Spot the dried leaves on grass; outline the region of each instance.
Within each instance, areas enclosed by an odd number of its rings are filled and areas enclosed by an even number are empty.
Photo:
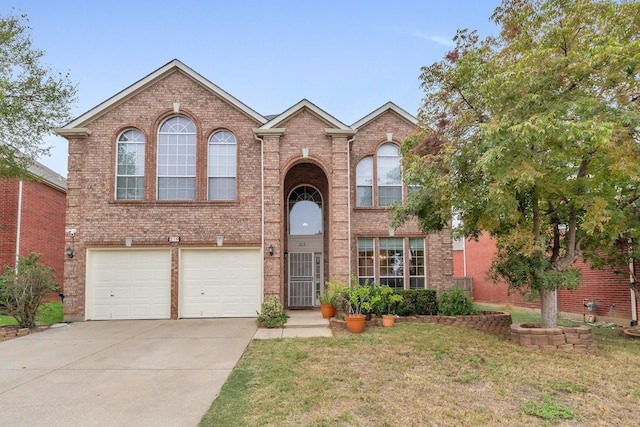
[[[504,337],[458,328],[437,325],[403,323],[391,329],[371,328],[358,335],[338,331],[333,338],[296,339],[253,341],[204,419],[202,425],[285,426],[474,426],[496,425],[525,426],[547,423],[566,425],[640,425],[640,391],[637,352],[603,342],[599,351],[593,354],[534,351],[517,346]]]

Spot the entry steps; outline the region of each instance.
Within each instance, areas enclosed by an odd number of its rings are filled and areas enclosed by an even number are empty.
[[[267,328],[259,328],[253,338],[257,339],[311,337],[333,337],[329,324],[329,320],[322,318],[321,312],[315,308],[308,310],[287,310],[286,312],[289,317],[283,328],[265,329]]]

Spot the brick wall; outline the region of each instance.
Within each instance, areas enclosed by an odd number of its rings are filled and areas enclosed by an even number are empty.
[[[65,204],[66,196],[64,191],[52,187],[42,182],[33,181],[23,181],[22,192],[22,205],[20,247],[20,255],[25,256],[32,252],[42,253],[40,261],[56,270],[56,280],[62,287],[63,283],[64,248]],[[13,266],[15,262],[19,180],[13,179],[8,181],[0,180],[0,264]]]

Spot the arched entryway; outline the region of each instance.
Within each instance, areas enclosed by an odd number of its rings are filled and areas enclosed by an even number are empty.
[[[327,195],[328,182],[325,174],[319,166],[311,163],[303,163],[293,166],[289,171],[285,180],[285,192],[286,244],[285,270],[286,274],[286,298],[288,307],[295,308],[313,307],[318,305],[317,295],[324,292],[325,271],[328,271],[328,260],[325,252],[327,235]]]

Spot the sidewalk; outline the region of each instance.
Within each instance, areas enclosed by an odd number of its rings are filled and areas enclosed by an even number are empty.
[[[287,310],[289,318],[284,328],[277,328],[271,329],[259,328],[252,339],[290,338],[305,337],[333,337],[329,324],[329,320],[323,318],[319,310]]]

